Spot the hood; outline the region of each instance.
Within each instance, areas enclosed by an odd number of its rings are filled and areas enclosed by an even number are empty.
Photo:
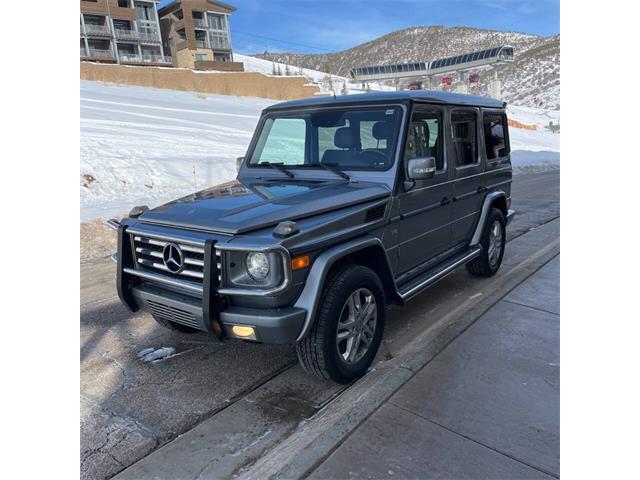
[[[145,212],[137,219],[144,223],[171,226],[195,230],[237,234],[275,225],[284,220],[294,220],[389,196],[390,192],[386,186],[376,183],[365,182],[351,183],[347,182],[273,181],[262,181],[251,182],[235,180],[231,182],[213,187]]]

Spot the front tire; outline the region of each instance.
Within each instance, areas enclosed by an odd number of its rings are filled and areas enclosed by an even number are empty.
[[[342,265],[334,272],[326,283],[323,290],[315,323],[307,336],[295,345],[299,361],[306,372],[325,379],[330,379],[339,383],[348,383],[364,375],[374,358],[379,347],[384,329],[385,317],[385,300],[383,286],[378,276],[369,268],[356,265]]]
[[[480,242],[481,246],[481,251],[480,255],[466,265],[467,269],[472,275],[482,277],[491,277],[497,272],[501,265],[504,253],[506,241],[506,221],[502,211],[493,207],[490,211],[485,223]]]

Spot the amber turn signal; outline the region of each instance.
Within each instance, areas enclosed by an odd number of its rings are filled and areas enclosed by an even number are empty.
[[[310,264],[310,260],[309,256],[305,255],[305,256],[294,257],[291,261],[291,264],[292,270],[297,270],[305,268],[309,266]]]

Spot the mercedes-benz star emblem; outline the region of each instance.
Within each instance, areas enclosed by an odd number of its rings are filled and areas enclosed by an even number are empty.
[[[170,272],[175,273],[180,273],[183,268],[183,253],[179,246],[173,243],[169,243],[164,246],[162,255],[163,257],[164,264]]]

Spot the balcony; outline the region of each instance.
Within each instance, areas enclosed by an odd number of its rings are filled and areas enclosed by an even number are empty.
[[[115,58],[113,52],[110,50],[106,50],[100,49],[90,48],[86,52],[84,48],[80,48],[80,56],[83,57],[114,60]]]
[[[122,29],[116,28],[115,31],[115,37],[119,40],[138,40],[139,38],[139,34],[135,30],[129,29]]]
[[[171,64],[172,60],[170,56],[166,56],[150,54],[136,55],[138,54],[121,53],[119,56],[120,61],[126,63],[142,63],[165,64]]]
[[[150,44],[161,44],[161,39],[159,31],[155,30],[144,30],[138,32],[138,37],[140,42]]]
[[[208,48],[205,40],[196,40],[195,43],[197,48]]]
[[[108,25],[104,25],[90,24],[85,23],[85,34],[88,36],[106,37],[110,37],[111,33],[110,29]]]
[[[195,28],[202,29],[206,29],[207,27],[207,25],[204,19],[201,19],[193,18],[193,24]]]

